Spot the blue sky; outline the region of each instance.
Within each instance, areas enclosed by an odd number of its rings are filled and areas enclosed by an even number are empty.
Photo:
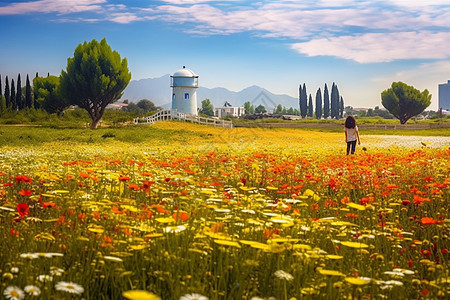
[[[256,84],[278,94],[287,94],[297,98],[299,84],[306,83],[308,93],[314,96],[318,88],[336,82],[346,105],[357,107],[370,107],[381,106],[380,93],[395,81],[402,81],[421,90],[428,89],[433,96],[430,109],[437,110],[438,85],[450,80],[450,0],[434,0],[310,0],[300,1],[278,0],[261,1],[181,0],[152,1],[144,0],[64,0],[8,1],[0,0],[0,23],[2,43],[0,47],[0,72],[4,89],[4,77],[15,78],[20,72],[23,84],[27,73],[32,79],[35,73],[59,75],[78,44],[95,39],[106,38],[108,44],[122,56],[127,58],[132,79],[154,78],[173,73],[184,65],[199,75],[199,85],[210,88],[223,87],[236,91]]]

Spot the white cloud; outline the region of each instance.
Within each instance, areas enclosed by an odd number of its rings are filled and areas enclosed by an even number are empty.
[[[109,18],[109,20],[116,23],[127,24],[136,21],[141,20],[143,19],[139,17],[132,13],[112,13]]]
[[[291,48],[301,53],[310,56],[331,56],[353,60],[360,63],[388,62],[399,59],[444,59],[450,56],[450,32],[441,32],[435,33],[426,31],[420,32],[375,33],[364,34],[359,36],[345,36],[319,39],[315,39],[307,42],[293,44]]]
[[[44,13],[56,13],[65,14],[98,10],[102,8],[99,4],[102,4],[108,2],[105,0],[75,0],[71,1],[49,0],[39,0],[41,1],[18,2],[14,3],[4,6],[0,6],[0,15],[13,15],[33,13],[37,12]]]
[[[443,61],[439,61],[432,63],[425,63],[413,68],[401,70],[390,76],[373,78],[372,81],[375,85],[379,86],[380,90],[389,88],[392,82],[396,82],[401,81],[422,91],[426,89],[432,94],[432,102],[429,109],[434,110],[438,110],[438,85],[440,84],[447,83],[447,80],[450,80],[450,60],[445,60]]]

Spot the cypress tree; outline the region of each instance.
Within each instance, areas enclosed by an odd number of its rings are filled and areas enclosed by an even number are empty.
[[[323,112],[323,116],[326,120],[330,115],[330,103],[329,94],[326,82],[325,84],[324,91],[324,99]]]
[[[11,79],[11,93],[10,97],[11,105],[12,110],[17,110],[16,95],[16,93],[14,79]]]
[[[302,106],[301,102],[302,88],[301,83],[299,86],[299,110],[301,110],[301,106]]]
[[[336,118],[335,109],[336,111],[336,94],[335,83],[333,82],[331,90],[330,103],[330,117],[333,118],[331,119]]]
[[[6,102],[6,107],[9,108],[10,108],[11,104],[11,95],[10,91],[9,84],[8,76],[6,76],[5,81],[5,86],[4,95]]]
[[[321,89],[319,88],[316,93],[316,97],[315,99],[316,103],[315,108],[316,108],[315,113],[317,119],[321,119],[322,115],[322,100]]]
[[[0,75],[0,113],[4,112],[6,109],[6,101],[1,91],[2,91],[2,87],[1,74]]]
[[[344,101],[342,95],[340,98],[339,113],[339,117],[342,118],[343,118],[344,108]]]
[[[34,108],[37,109],[39,108],[39,104],[37,100],[38,98],[38,89],[34,87],[36,86],[34,84],[33,87],[33,94],[34,104]],[[34,78],[38,78],[39,76],[37,71]],[[33,81],[34,83],[34,80]]]
[[[20,73],[18,74],[17,85],[17,89],[16,98],[17,108],[20,110],[24,108],[22,96],[22,92],[21,79]]]
[[[312,96],[310,93],[309,97],[308,106],[308,115],[309,117],[313,117],[313,107],[312,100]]]
[[[33,104],[32,101],[33,101],[31,93],[31,87],[28,73],[27,75],[26,82],[25,99],[25,107],[30,108],[30,109],[33,108]]]
[[[339,119],[339,99],[340,98],[338,89],[336,84],[334,82],[332,86],[331,97],[331,118]]]
[[[300,107],[301,117],[304,118],[306,117],[307,113],[307,103],[308,99],[306,89],[306,84],[304,83],[302,88],[300,102]]]

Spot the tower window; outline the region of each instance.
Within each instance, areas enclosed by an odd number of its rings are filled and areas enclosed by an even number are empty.
[[[189,98],[189,93],[185,93],[185,99],[188,100]]]

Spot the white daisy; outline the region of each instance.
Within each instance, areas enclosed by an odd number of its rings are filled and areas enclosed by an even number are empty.
[[[56,290],[68,292],[74,294],[81,294],[84,292],[84,288],[82,286],[72,282],[65,282],[61,281],[56,284],[55,287]]]
[[[56,267],[54,267],[52,266],[50,270],[50,274],[56,276],[62,276],[62,274],[66,271],[60,268]]]
[[[24,287],[24,291],[30,295],[35,296],[39,296],[41,293],[41,291],[39,287],[32,285],[28,285]]]
[[[180,296],[180,300],[208,300],[208,297],[206,297],[202,295],[194,293],[192,294],[187,294],[181,297]]]
[[[121,258],[113,256],[104,256],[103,259],[105,260],[117,262],[123,262],[123,260]]]
[[[6,298],[7,299],[16,300],[20,300],[25,298],[25,294],[24,294],[23,290],[22,290],[16,286],[9,286],[4,290],[3,294]]]
[[[53,277],[49,275],[38,275],[36,279],[42,282],[46,282],[53,281]]]
[[[11,267],[10,272],[14,274],[20,273],[19,272],[19,268],[17,267]]]
[[[280,279],[286,280],[289,281],[293,280],[294,278],[292,275],[282,270],[278,270],[273,274]]]
[[[39,258],[39,254],[37,253],[23,253],[19,255],[21,256],[19,257],[29,259],[34,259]]]

